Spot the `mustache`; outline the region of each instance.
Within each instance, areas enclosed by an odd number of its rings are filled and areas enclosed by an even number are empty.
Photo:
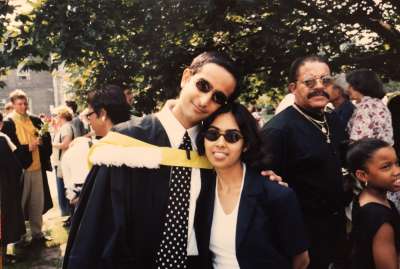
[[[318,96],[322,96],[327,98],[328,99],[330,98],[329,94],[327,92],[323,91],[312,91],[314,92],[310,92],[307,96],[308,99]]]

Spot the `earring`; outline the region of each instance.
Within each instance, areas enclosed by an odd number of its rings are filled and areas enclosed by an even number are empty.
[[[368,187],[368,181],[365,182],[365,187]]]

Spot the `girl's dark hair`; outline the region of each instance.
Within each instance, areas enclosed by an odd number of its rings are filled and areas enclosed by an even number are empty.
[[[375,72],[367,69],[359,69],[351,72],[346,75],[346,79],[349,84],[353,87],[353,89],[359,92],[365,96],[382,99],[385,95],[385,92],[383,88],[383,84]]]
[[[114,125],[128,120],[130,119],[130,107],[126,100],[126,99],[121,88],[115,85],[107,85],[97,90],[89,97],[88,104],[93,108],[94,112],[99,115],[102,108],[107,112],[107,116],[111,121]]]
[[[0,111],[0,122],[4,121],[3,120],[3,115]]]
[[[204,134],[208,129],[214,120],[220,115],[226,113],[232,113],[239,127],[240,131],[243,136],[244,142],[244,146],[246,147],[246,151],[242,152],[241,159],[247,165],[254,167],[258,167],[260,166],[259,162],[262,160],[261,141],[258,124],[255,119],[247,109],[246,107],[238,103],[233,102],[221,107],[206,119],[203,122],[198,136],[197,137],[196,142],[199,154],[203,156],[205,152],[204,143]]]
[[[346,156],[348,167],[351,173],[355,174],[356,170],[366,170],[366,165],[367,161],[371,159],[374,153],[381,148],[390,147],[390,144],[382,140],[374,138],[365,138],[355,142],[351,144]]]

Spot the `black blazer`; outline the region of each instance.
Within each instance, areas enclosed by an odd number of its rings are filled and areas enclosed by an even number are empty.
[[[87,178],[80,197],[80,201],[72,222],[64,259],[63,268],[79,269],[94,268],[126,268],[151,269],[155,259],[155,253],[160,243],[167,206],[169,191],[169,186],[171,167],[167,166],[162,166],[158,169],[135,168],[110,166],[103,166],[94,166]],[[169,140],[165,131],[158,119],[152,115],[137,119],[116,126],[114,130],[127,135],[158,146],[170,146]],[[212,170],[205,170],[201,169],[202,185],[212,174]],[[195,227],[197,240],[199,240],[197,232],[198,224],[195,219]]]
[[[239,206],[236,235],[236,255],[240,268],[274,268],[278,269],[291,268],[292,264],[292,257],[304,251],[309,247],[306,239],[304,226],[299,206],[294,192],[289,188],[284,187],[263,177],[256,171],[247,169]],[[198,204],[197,217],[201,229],[199,232],[200,241],[198,243],[202,253],[208,253],[208,257],[209,263],[212,258],[212,253],[208,251],[209,247],[215,196],[215,176],[205,187],[208,187],[199,198]]]

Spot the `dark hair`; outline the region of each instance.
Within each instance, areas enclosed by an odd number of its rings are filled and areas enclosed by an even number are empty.
[[[368,96],[381,99],[385,96],[385,92],[383,88],[383,84],[375,72],[367,69],[359,69],[351,72],[346,75],[346,80],[353,88],[355,90],[366,96]]]
[[[327,60],[320,56],[316,55],[311,55],[309,56],[301,57],[294,60],[291,65],[289,71],[289,77],[288,75],[289,83],[291,83],[297,81],[298,76],[298,72],[301,66],[308,62],[319,62],[327,64],[329,67],[329,62],[328,64]]]
[[[99,115],[102,108],[107,112],[107,116],[111,121],[114,125],[128,120],[130,119],[130,107],[127,103],[125,97],[121,88],[115,85],[105,85],[105,86],[97,90],[93,94],[89,96],[88,104],[93,108],[94,112]]]
[[[351,144],[346,156],[348,167],[351,173],[355,174],[356,170],[366,170],[366,162],[371,159],[374,153],[381,148],[390,147],[390,144],[382,140],[374,138],[364,138]]]
[[[4,121],[3,120],[3,115],[0,111],[0,122]]]
[[[228,97],[229,101],[235,100],[240,94],[240,88],[239,84],[241,80],[241,75],[236,63],[229,57],[224,53],[213,51],[208,52],[204,52],[194,58],[188,68],[191,70],[192,74],[196,74],[205,65],[209,63],[213,63],[222,67],[228,71],[234,78],[236,82],[236,86],[233,93]]]
[[[74,114],[77,112],[77,105],[75,101],[71,100],[66,100],[68,101],[65,101],[66,106],[67,106],[72,110]]]
[[[204,134],[208,129],[214,120],[220,115],[226,113],[232,113],[235,119],[244,138],[245,146],[247,150],[241,154],[241,160],[248,165],[253,167],[257,167],[262,158],[261,144],[261,140],[258,125],[255,119],[247,109],[246,107],[238,103],[233,102],[221,107],[206,119],[203,122],[198,136],[197,137],[196,142],[199,154],[203,156],[205,152],[204,143]]]

